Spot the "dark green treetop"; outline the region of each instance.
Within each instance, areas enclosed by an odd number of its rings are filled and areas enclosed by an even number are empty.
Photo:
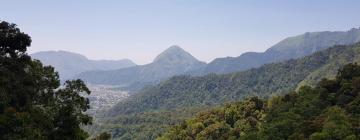
[[[30,36],[24,33],[15,25],[4,21],[0,21],[0,139],[8,140],[9,139],[30,139],[45,140],[49,139],[58,140],[82,140],[88,137],[87,133],[81,129],[80,125],[91,124],[91,117],[83,113],[89,108],[89,100],[79,94],[90,94],[89,90],[81,80],[66,81],[63,86],[60,83],[58,73],[54,71],[54,68],[50,66],[43,66],[41,62],[37,60],[33,60],[27,55],[26,50],[31,44],[31,40]]]

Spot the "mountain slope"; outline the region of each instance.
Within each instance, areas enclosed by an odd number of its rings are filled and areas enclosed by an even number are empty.
[[[175,75],[179,75],[184,74],[187,72],[196,70],[200,69],[206,65],[205,63],[199,61],[190,54],[177,46],[172,46],[157,56],[152,63],[145,65],[131,67],[117,70],[103,71],[90,71],[79,74],[77,77],[85,81],[90,83],[97,84],[118,85],[127,87],[130,86],[139,88],[145,85],[150,84],[157,83],[164,79]]]
[[[114,139],[153,139],[163,132],[169,126],[183,122],[185,118],[190,116],[201,110],[207,110],[227,102],[240,101],[247,97],[252,96],[269,97],[273,95],[280,95],[291,92],[299,86],[309,83],[316,83],[321,79],[327,77],[334,77],[337,70],[347,63],[355,62],[360,63],[360,43],[348,46],[335,46],[306,57],[279,63],[268,64],[258,68],[251,69],[246,71],[219,75],[212,74],[198,77],[182,76],[177,76],[169,79],[156,86],[149,87],[137,94],[132,96],[121,102],[105,113],[110,118],[102,118],[99,124],[91,128],[92,131],[104,131],[111,132]],[[161,116],[161,122],[157,119]]]
[[[126,59],[120,60],[90,60],[88,59],[84,56],[83,55],[70,52],[62,51],[45,51],[43,52],[39,52],[31,54],[32,58],[40,60],[43,64],[47,65],[51,65],[55,67],[56,71],[58,71],[62,80],[73,78],[73,76],[82,72],[93,70],[108,70],[117,69],[134,66],[137,65],[131,61],[131,60]]]
[[[314,32],[287,38],[276,44],[264,52],[262,53],[251,52],[245,53],[238,57],[234,57],[220,58],[216,59],[208,64],[204,69],[196,74],[221,73],[226,73],[245,70],[258,67],[264,64],[275,62],[278,62],[290,59],[299,58],[330,47],[336,45],[346,45],[353,44],[360,41],[360,28],[358,29],[353,28],[354,29],[344,32],[339,31],[335,32],[331,32],[327,31],[323,32]]]
[[[315,88],[304,86],[297,92],[291,92],[283,96],[276,96],[267,100],[263,100],[256,97],[252,97],[240,102],[230,104],[205,112],[200,113],[193,118],[182,122],[182,123],[171,128],[157,140],[169,140],[193,138],[200,139],[289,139],[341,139],[350,140],[360,139],[360,133],[358,133],[358,125],[360,122],[360,103],[360,90],[359,86],[360,72],[360,66],[355,64],[348,64],[338,71],[335,80],[325,80],[313,85]]]
[[[256,95],[262,97],[267,97],[290,91],[296,88],[300,82],[304,80],[309,75],[313,74],[319,70],[327,68],[324,72],[335,71],[344,64],[351,62],[359,62],[360,58],[360,44],[349,46],[337,46],[314,54],[306,57],[294,60],[290,60],[279,63],[267,64],[261,67],[245,71],[222,75],[218,75],[212,74],[198,77],[182,76],[177,76],[169,79],[156,86],[148,88],[120,103],[113,108],[108,112],[112,117],[120,114],[124,114],[163,109],[170,109],[180,107],[187,107],[197,105],[214,105],[237,100],[242,99],[243,97]],[[320,73],[312,80],[317,81],[327,75]]]

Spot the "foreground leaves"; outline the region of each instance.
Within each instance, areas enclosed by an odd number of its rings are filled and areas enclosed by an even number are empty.
[[[49,66],[43,66],[40,61],[32,60],[26,53],[26,47],[30,46],[31,40],[29,36],[18,29],[16,25],[0,21],[0,140],[15,140],[13,139],[30,140],[85,140],[89,135],[79,127],[82,125],[90,124],[92,119],[83,113],[89,108],[89,100],[79,95],[82,94],[90,94],[89,90],[81,80],[67,81],[62,87],[60,84],[58,73],[54,71],[54,68]]]

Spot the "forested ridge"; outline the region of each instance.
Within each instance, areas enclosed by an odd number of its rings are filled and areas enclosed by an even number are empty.
[[[132,140],[132,139],[139,140],[149,140],[154,139],[158,136],[168,128],[179,123],[184,120],[193,116],[197,113],[203,111],[210,109],[209,107],[201,106],[196,106],[194,107],[178,108],[170,110],[159,110],[139,113],[133,114],[128,114],[119,116],[112,118],[105,118],[97,119],[94,124],[85,128],[88,132],[96,135],[103,132],[110,133],[112,134],[113,139]]]
[[[220,75],[212,74],[205,76],[196,77],[186,76],[177,76],[163,82],[156,86],[146,88],[138,94],[131,97],[105,113],[110,118],[98,118],[100,123],[95,125],[91,128],[92,132],[102,132],[104,131],[112,133],[115,139],[153,139],[168,127],[181,122],[186,118],[188,118],[200,111],[209,109],[229,102],[240,101],[247,97],[257,96],[262,99],[278,95],[283,95],[292,91],[303,85],[315,86],[317,82],[324,78],[334,78],[338,69],[348,63],[360,61],[360,44],[343,46],[335,46],[323,51],[318,52],[306,57],[282,62],[264,65],[264,66],[246,71]],[[160,115],[163,120],[156,123],[151,120],[158,118]],[[144,114],[153,114],[151,116]],[[145,120],[143,116],[147,116]],[[165,113],[169,115],[162,115]]]
[[[335,80],[323,79],[313,88],[309,86],[301,87],[298,92],[291,92],[282,96],[275,96],[267,100],[261,99],[257,97],[250,97],[243,101],[226,105],[207,112],[202,112],[195,117],[187,120],[182,123],[171,128],[158,139],[159,140],[202,139],[213,140],[238,139],[246,140],[263,139],[290,139],[297,140],[301,139],[320,140],[338,140],[342,139],[347,140],[355,140],[360,138],[360,84],[360,66],[356,64],[349,64],[340,69]]]
[[[318,81],[326,75],[326,73],[335,71],[342,66],[350,62],[358,62],[360,59],[360,43],[347,46],[336,46],[303,58],[286,61],[278,63],[267,64],[259,68],[255,68],[247,71],[221,75],[211,74],[204,76],[195,77],[189,76],[176,76],[167,80],[156,86],[153,86],[145,89],[124,102],[120,103],[109,112],[109,115],[125,114],[160,109],[170,109],[180,107],[199,105],[214,105],[241,99],[248,96],[271,97],[269,96],[283,94],[296,88],[301,81],[306,80],[310,83],[310,81]],[[317,75],[307,79],[304,78],[324,67],[328,68]]]
[[[208,64],[199,74],[216,73],[220,74],[240,71],[247,70],[251,68],[256,68],[268,63],[275,62],[280,62],[286,60],[300,58],[328,48],[337,45],[350,45],[360,41],[360,28],[353,28],[348,31],[337,31],[333,32],[329,31],[317,32],[309,32],[299,35],[286,38],[283,40],[272,46],[264,52],[250,52],[244,53],[238,57],[234,57],[218,58]]]

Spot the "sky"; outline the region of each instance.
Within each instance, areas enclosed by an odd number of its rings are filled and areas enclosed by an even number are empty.
[[[306,32],[323,31],[343,31],[360,27],[360,0],[354,0],[60,0],[0,0],[1,5],[0,12],[0,20],[6,21],[17,24],[20,29],[31,36],[33,41],[28,53],[52,50],[62,50],[80,53],[91,59],[119,59],[128,58],[139,64],[145,64],[151,62],[160,53],[172,45],[178,45],[200,60],[207,62],[219,57],[238,56],[247,51],[261,52],[287,37],[301,34]]]

